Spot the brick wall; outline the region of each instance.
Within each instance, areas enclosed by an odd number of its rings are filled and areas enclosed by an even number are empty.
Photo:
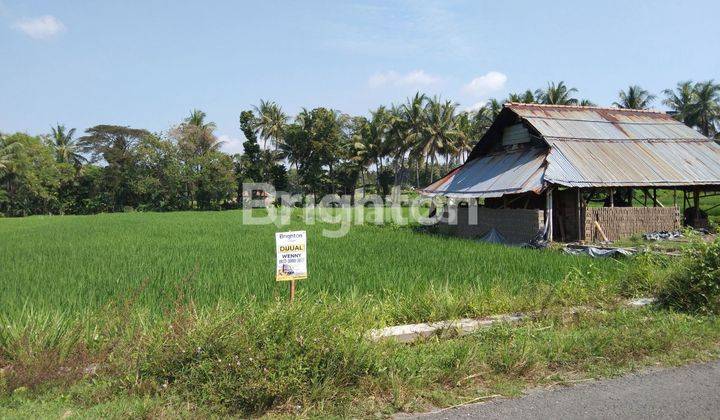
[[[680,228],[680,213],[677,207],[616,207],[610,208],[605,207],[601,208],[585,208],[585,240],[591,242],[601,241],[602,237],[596,228],[594,222],[598,222],[609,240],[615,240],[649,232],[667,230],[676,230]]]
[[[462,237],[473,238],[482,237],[494,227],[509,243],[516,244],[526,243],[533,239],[544,224],[544,214],[543,210],[523,209],[495,209],[479,207],[454,207],[457,211],[457,224],[453,225],[451,219],[440,223],[441,230]],[[477,210],[477,223],[472,225],[469,215],[470,210]],[[445,219],[447,219],[448,214],[446,210]]]

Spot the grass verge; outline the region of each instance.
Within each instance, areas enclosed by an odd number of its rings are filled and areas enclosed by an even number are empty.
[[[406,346],[392,342],[372,343],[363,339],[365,317],[360,303],[345,305],[315,305],[277,306],[252,315],[220,308],[202,313],[191,311],[176,316],[168,323],[134,335],[132,340],[113,344],[109,355],[104,345],[96,345],[99,366],[92,373],[86,369],[92,357],[75,366],[77,359],[60,358],[54,367],[46,362],[43,367],[57,369],[58,376],[44,383],[22,385],[22,380],[34,378],[30,358],[24,367],[16,363],[2,374],[4,390],[0,402],[0,417],[39,416],[119,417],[202,416],[225,415],[252,416],[264,414],[314,416],[386,416],[399,411],[417,411],[457,404],[490,394],[517,395],[528,386],[570,383],[587,378],[615,375],[649,365],[671,365],[717,357],[720,340],[720,321],[715,317],[681,314],[663,311],[615,309],[569,316],[550,311],[538,319],[515,326],[501,325],[460,338],[432,339]],[[72,375],[80,369],[84,375]]]

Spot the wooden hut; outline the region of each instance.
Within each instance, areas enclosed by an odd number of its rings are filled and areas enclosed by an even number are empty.
[[[701,198],[720,190],[720,145],[665,113],[656,111],[592,107],[510,103],[505,105],[487,132],[478,142],[465,163],[421,191],[428,196],[442,195],[463,204],[457,210],[455,219],[445,222],[454,225],[458,234],[465,236],[482,236],[493,228],[510,242],[527,242],[540,230],[547,240],[580,241],[612,240],[644,232],[678,229],[683,222],[696,227],[705,227],[708,221],[699,207]],[[675,200],[675,206],[663,206],[657,199],[657,190],[670,190]]]

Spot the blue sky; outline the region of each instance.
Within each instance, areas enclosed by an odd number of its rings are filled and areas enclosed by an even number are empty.
[[[56,121],[81,130],[98,123],[113,123],[162,131],[179,122],[194,108],[203,109],[216,124],[228,152],[241,151],[238,114],[263,99],[277,100],[290,115],[305,107],[326,106],[359,115],[381,104],[400,102],[417,90],[449,98],[466,107],[516,91],[543,86],[549,80],[562,80],[580,90],[579,96],[607,106],[616,99],[617,90],[636,83],[656,94],[682,80],[720,79],[720,55],[716,49],[720,36],[720,2],[640,1],[376,1],[245,1],[0,1],[0,132],[25,131],[35,135],[47,132]]]

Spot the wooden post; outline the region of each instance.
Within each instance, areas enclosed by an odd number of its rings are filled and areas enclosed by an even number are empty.
[[[595,227],[601,235],[603,239],[604,242],[609,242],[608,238],[605,233],[598,221],[595,221],[594,224]]]
[[[294,301],[296,285],[295,282],[295,280],[291,280],[290,283],[290,302],[292,302]]]
[[[552,187],[548,187],[546,194],[546,215],[545,215],[548,226],[547,235],[547,240],[552,243],[553,239],[553,206]]]
[[[614,207],[614,188],[609,188],[609,194],[610,198],[609,203],[610,201],[610,206],[611,208]]]
[[[653,207],[657,207],[658,206],[657,195],[657,188],[653,188]]]
[[[578,242],[583,240],[582,233],[583,231],[582,226],[583,222],[581,218],[582,216],[582,195],[581,190],[582,189],[578,188],[577,193],[577,232],[578,234],[577,238]]]
[[[677,189],[673,189],[673,203],[674,207],[677,207]]]
[[[694,212],[695,214],[695,221],[697,221],[700,217],[700,210],[699,205],[700,200],[699,191],[696,187],[693,192],[693,204],[695,208]]]

